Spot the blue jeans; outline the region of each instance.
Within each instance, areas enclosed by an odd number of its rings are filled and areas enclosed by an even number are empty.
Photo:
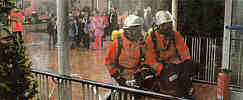
[[[74,37],[70,37],[70,48],[74,48]]]

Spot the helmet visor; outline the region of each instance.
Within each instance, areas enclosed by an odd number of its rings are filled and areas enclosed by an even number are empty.
[[[126,37],[130,40],[133,41],[138,41],[139,40],[143,37],[142,32],[142,27],[140,26],[132,26],[134,27],[130,27],[126,29],[124,29]]]
[[[127,28],[125,28],[125,31],[129,33],[135,33],[143,31],[142,30],[142,29],[141,25],[137,25],[139,26],[134,26]]]

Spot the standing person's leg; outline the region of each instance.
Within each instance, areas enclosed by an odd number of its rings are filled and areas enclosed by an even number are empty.
[[[85,39],[86,37],[84,32],[82,35],[81,33],[80,42],[80,46],[85,47]]]
[[[73,49],[73,38],[75,37],[70,37],[70,48]]]
[[[90,43],[89,38],[90,38],[89,34],[84,34],[84,38],[82,39],[84,39],[83,44],[84,42],[84,47],[89,49],[89,41]]]
[[[107,38],[107,40],[111,40],[110,39],[112,32],[112,25],[110,25],[108,29]]]
[[[96,37],[97,36],[93,35],[92,39],[93,43],[94,41],[96,38]],[[93,34],[94,34],[94,33],[93,32]]]
[[[99,48],[101,51],[102,47],[102,36],[99,36],[98,38],[99,44]]]
[[[112,33],[114,29],[115,31],[115,26],[113,25],[112,25],[109,37],[109,40],[112,40]]]
[[[81,33],[79,36],[79,47],[81,47],[81,44],[84,45],[84,33]]]
[[[80,48],[81,36],[79,32],[78,34],[77,38],[78,36],[77,41],[77,47]]]
[[[104,37],[103,35],[105,41],[106,40],[107,40],[108,33],[109,31],[109,27],[105,27],[104,30]]]
[[[72,47],[75,48],[76,48],[76,44],[75,39],[76,36],[73,36],[72,39]]]
[[[84,34],[83,39],[83,44],[85,48],[89,48],[87,46],[88,44],[87,42],[88,38],[87,40],[88,36],[87,34]]]
[[[97,48],[98,37],[96,35],[95,39],[94,43],[95,41],[94,45],[94,49],[98,49]]]
[[[103,40],[105,40],[106,34],[105,27],[104,29],[104,33],[102,37],[103,37]]]
[[[20,41],[18,42],[23,43],[23,41],[22,37],[21,32],[17,31],[18,32],[13,32],[14,36],[14,40],[16,41]]]
[[[101,37],[101,47],[103,48],[104,39],[104,35],[102,36]]]
[[[79,35],[76,35],[75,40],[75,47],[78,48],[79,46]]]
[[[52,36],[52,47],[55,48],[55,43],[56,45],[55,41],[56,43],[55,37],[56,39],[56,35],[55,31],[52,31],[51,38]]]
[[[75,41],[75,45],[77,49],[79,46],[79,37],[78,33],[77,33]]]
[[[85,37],[84,38],[84,34],[83,32],[80,36],[80,42],[79,40],[80,44],[80,47],[84,45],[84,41]]]
[[[13,32],[14,37],[14,41],[18,40],[17,39],[17,32]]]
[[[22,32],[20,31],[18,32],[19,36],[20,43],[21,43],[25,42],[23,40]]]
[[[49,45],[49,49],[51,49],[52,36],[52,34],[51,36],[52,32],[49,32],[49,39],[48,43]]]
[[[82,41],[83,44],[86,49],[87,47],[87,43],[89,35],[87,34],[83,34]]]
[[[90,38],[89,34],[85,35],[88,37],[86,37],[87,39],[86,43],[87,41],[87,47],[89,50],[90,46]]]
[[[73,47],[76,48],[77,44],[77,37],[76,33],[74,33],[73,42]]]
[[[53,48],[57,47],[56,46],[57,40],[57,32],[55,31],[53,31]]]

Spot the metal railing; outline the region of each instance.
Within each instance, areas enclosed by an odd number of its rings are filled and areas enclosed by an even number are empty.
[[[114,93],[114,95],[111,95],[111,100],[136,100],[135,98],[139,96],[145,100],[158,100],[168,98],[166,99],[181,100],[187,100],[187,99],[159,93],[147,91],[136,89],[119,86],[97,82],[80,78],[71,76],[65,76],[63,75],[46,72],[35,70],[30,71],[33,73],[35,79],[38,80],[39,86],[39,93],[35,96],[35,100],[51,100],[55,99],[60,100],[69,100],[66,98],[72,98],[72,100],[81,100],[79,99],[86,100],[105,100],[108,96],[109,94]],[[64,97],[63,94],[65,91],[64,87],[68,87],[71,86],[73,90],[72,89],[73,92],[68,94],[68,97]]]
[[[220,41],[215,38],[205,37],[188,36],[184,36],[186,37],[184,39],[189,48],[191,53],[192,59],[200,63],[200,64],[204,66],[202,66],[204,70],[203,73],[199,74],[195,77],[193,78],[196,80],[201,80],[209,82],[211,84],[213,84],[217,82],[217,75],[216,70],[218,65],[219,67],[221,64],[221,57],[219,56],[223,55],[219,53],[221,48],[221,46],[216,43]]]
[[[243,50],[242,31],[242,26],[240,27],[239,26],[234,28],[239,28],[238,30],[232,30],[231,34],[230,47],[230,55],[229,53],[230,57],[230,64],[229,68],[232,72],[230,73],[231,79],[231,83],[237,86],[242,88],[243,86],[243,69],[242,71],[243,66],[242,65]]]
[[[199,36],[196,35],[186,35],[185,34],[184,39],[187,44],[189,48],[191,53],[192,59],[198,62],[202,65],[203,69],[203,73],[199,74],[192,79],[197,82],[201,82],[209,84],[216,84],[217,82],[217,76],[222,63],[222,37]],[[232,72],[230,72],[230,85],[231,87],[240,88],[242,89],[243,87],[243,78],[242,76],[243,74],[241,70],[243,66],[242,67],[241,60],[241,56],[239,55],[243,55],[242,51],[241,53],[242,46],[241,46],[243,42],[242,40],[238,40],[232,39],[231,42],[231,53],[230,51],[231,63],[230,62],[231,67],[230,68]]]

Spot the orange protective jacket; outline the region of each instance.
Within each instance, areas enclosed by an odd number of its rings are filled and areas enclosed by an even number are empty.
[[[10,17],[10,23],[12,31],[13,32],[23,32],[23,28],[24,16],[20,13],[22,12],[14,13],[16,12],[11,12]]]
[[[147,62],[149,61],[140,62],[140,48],[141,46],[143,52],[145,49],[145,47],[140,45],[139,43],[129,41],[124,35],[124,33],[121,34],[122,42],[122,47],[120,56],[118,54],[119,42],[117,39],[112,42],[108,47],[105,59],[105,65],[109,71],[109,74],[112,76],[116,73],[118,72],[120,77],[124,78],[128,80],[134,79],[132,78],[135,76],[133,76],[137,70],[139,63],[142,64],[147,64],[154,68],[156,70],[160,70],[158,71],[159,73],[161,69],[162,71],[162,65],[157,63],[156,63],[155,59],[154,62]],[[116,62],[116,58],[119,56],[119,63],[121,66],[115,64]],[[150,56],[146,53],[145,55],[145,59],[147,58],[146,56]],[[121,67],[125,68],[122,72]],[[158,73],[157,73],[158,75],[160,74]]]
[[[157,42],[157,50],[159,50],[159,56],[156,55],[156,50],[155,52],[154,44],[152,39],[152,35],[151,34],[147,37],[146,42],[147,47],[152,49],[148,49],[150,54],[150,61],[157,60],[162,61],[164,61],[159,63],[174,64],[178,64],[184,62],[186,60],[192,59],[191,58],[188,46],[186,44],[184,41],[183,37],[178,31],[174,30],[173,32],[175,37],[174,42],[170,42],[169,43],[170,39],[165,39],[167,38],[163,35],[159,35],[158,32],[155,32],[155,34]],[[168,47],[168,49],[164,49]],[[170,46],[167,45],[171,44],[170,45]],[[160,58],[157,58],[158,57]]]

